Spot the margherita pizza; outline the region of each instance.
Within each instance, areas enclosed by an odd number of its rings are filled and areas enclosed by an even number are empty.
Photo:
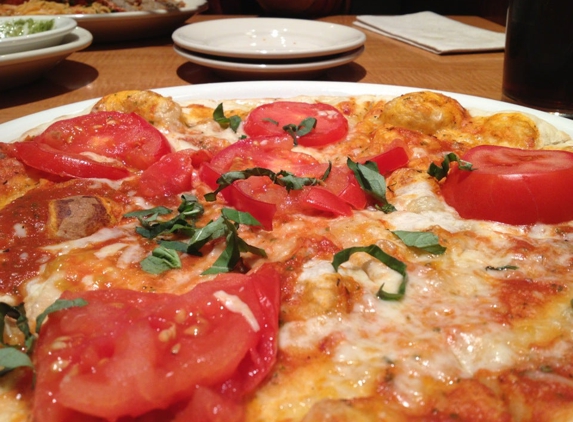
[[[444,94],[422,91],[391,98],[369,96],[178,102],[150,91],[124,91],[104,97],[86,114],[63,118],[29,132],[17,142],[0,144],[0,340],[0,420],[14,422],[178,421],[214,422],[421,421],[555,422],[573,421],[573,145],[569,136],[536,117],[517,112],[477,113]]]

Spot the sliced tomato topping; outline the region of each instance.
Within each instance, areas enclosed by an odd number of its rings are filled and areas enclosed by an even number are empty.
[[[300,200],[303,203],[315,209],[331,213],[335,215],[344,216],[348,216],[352,214],[352,208],[333,193],[325,188],[313,186],[314,187],[306,187],[301,195]]]
[[[14,154],[20,161],[32,168],[54,175],[70,178],[105,178],[115,180],[127,177],[131,174],[125,167],[118,163],[108,162],[100,162],[78,153],[65,153],[53,148],[48,145],[33,141],[20,142],[12,144],[13,148]]]
[[[454,163],[442,187],[442,193],[447,203],[456,209],[463,218],[488,220],[517,225],[539,223],[554,224],[573,220],[573,209],[570,205],[570,201],[573,196],[573,153],[564,151],[544,150],[526,150],[496,146],[479,146],[471,149],[460,158],[472,164],[474,171],[462,170]]]
[[[334,194],[341,200],[356,209],[363,209],[366,207],[368,200],[368,196],[360,186],[356,178],[352,172],[348,167],[340,167],[336,166],[332,168],[328,177],[325,181],[324,187]]]
[[[383,175],[388,174],[397,169],[404,167],[408,164],[409,160],[409,156],[405,148],[401,146],[396,146],[375,156],[374,156],[362,161],[369,161],[374,162],[377,164],[379,172]]]
[[[167,154],[144,171],[140,176],[138,184],[138,191],[140,195],[147,197],[168,196],[184,192],[190,190],[192,186],[193,174],[193,163],[196,152],[192,150],[183,150],[176,152]]]
[[[211,166],[222,174],[229,171],[244,170],[248,168],[261,167],[269,169],[275,172],[284,170],[299,174],[301,168],[307,169],[309,166],[318,165],[318,161],[311,156],[307,154],[292,151],[293,146],[292,139],[284,136],[264,137],[254,137],[240,140],[214,155],[210,162]]]
[[[337,109],[330,105],[322,103],[309,103],[286,101],[276,101],[272,103],[262,105],[251,111],[244,123],[244,129],[247,134],[252,137],[264,136],[269,137],[285,135],[285,126],[290,125],[299,126],[306,118],[316,118],[316,126],[308,133],[297,138],[297,143],[304,146],[321,146],[338,142],[345,138],[348,132],[348,122],[344,115]]]
[[[112,111],[104,111],[79,116],[59,121],[52,124],[42,133],[35,138],[36,142],[48,145],[55,149],[65,152],[73,153],[90,152],[122,161],[126,166],[142,170],[147,168],[164,155],[172,151],[169,143],[161,132],[137,114]]]
[[[244,419],[244,409],[238,404],[232,401],[213,390],[205,387],[199,386],[195,392],[191,401],[185,409],[177,414],[172,422],[242,422]]]
[[[227,188],[221,191],[225,201],[241,211],[249,213],[261,223],[262,227],[266,230],[272,230],[273,219],[277,211],[277,205],[282,203],[287,198],[287,193],[285,189],[274,184],[266,177],[253,177],[246,180],[241,180],[237,181]]]
[[[70,299],[81,297],[89,304],[52,313],[42,328],[34,357],[37,373],[34,420],[40,422],[61,422],[85,420],[95,417],[110,420],[125,420],[159,410],[173,414],[193,401],[194,394],[200,386],[212,390],[211,405],[232,408],[265,378],[276,360],[280,281],[277,271],[268,265],[249,275],[226,274],[200,284],[185,295],[143,293],[127,290],[102,290],[77,293],[64,292],[63,298]],[[188,420],[197,421],[211,420],[196,417]]]

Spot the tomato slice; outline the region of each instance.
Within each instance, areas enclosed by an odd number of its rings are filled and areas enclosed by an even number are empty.
[[[141,170],[147,168],[165,154],[172,152],[169,142],[161,132],[136,113],[125,113],[114,111],[103,111],[79,116],[55,122],[46,128],[46,130],[35,138],[36,142],[48,145],[55,149],[65,152],[72,153],[90,152],[122,161],[126,166]]]
[[[284,216],[294,213],[305,213],[310,209],[340,215],[348,215],[351,211],[350,205],[356,209],[363,209],[367,202],[367,197],[349,168],[333,166],[322,187],[308,187],[303,190],[292,190],[288,192],[284,187],[276,185],[267,177],[258,176],[236,181],[230,186],[220,191],[227,203],[242,211],[251,213],[262,225],[265,230],[272,230],[274,217]],[[308,154],[292,151],[293,143],[284,137],[262,138],[258,137],[239,141],[216,154],[209,163],[204,163],[200,170],[200,178],[213,189],[217,188],[217,179],[224,173],[231,171],[239,171],[255,167],[266,168],[276,173],[283,170],[300,177],[322,178],[329,166],[318,161]]]
[[[376,163],[378,167],[379,172],[383,175],[388,174],[397,169],[404,167],[408,164],[409,160],[409,156],[405,149],[404,147],[398,146],[394,147],[375,156],[362,161],[371,161]]]
[[[366,206],[368,201],[368,197],[364,190],[360,186],[352,171],[347,167],[333,166],[328,177],[325,181],[324,187],[334,194],[341,200],[356,209],[364,209]]]
[[[12,144],[14,153],[16,157],[25,164],[37,170],[63,177],[76,178],[105,178],[113,180],[125,178],[132,174],[124,167],[115,163],[96,161],[84,155],[76,153],[65,153],[55,149],[45,144],[32,140]]]
[[[573,153],[565,151],[545,150],[527,150],[496,146],[478,146],[467,151],[461,158],[472,163],[473,171],[462,170],[454,163],[442,187],[442,193],[447,203],[457,210],[462,218],[488,220],[517,225],[525,225],[537,223],[555,224],[573,220],[573,208],[570,203],[573,196]]]
[[[244,418],[244,409],[238,404],[226,398],[214,391],[208,388],[199,386],[195,392],[191,401],[188,406],[176,415],[172,422],[243,422]]]
[[[283,202],[287,195],[286,190],[274,184],[266,177],[253,177],[246,180],[241,180],[237,181],[221,192],[226,202],[241,211],[249,213],[261,223],[262,227],[266,230],[272,230],[273,224],[273,219],[277,211],[277,205]]]
[[[316,119],[316,126],[308,134],[301,136],[297,139],[298,144],[312,147],[321,146],[338,142],[345,138],[348,132],[348,122],[344,115],[337,109],[330,105],[322,103],[309,103],[286,101],[278,101],[262,105],[251,111],[244,123],[244,130],[250,137],[271,136],[285,136],[284,126],[289,125],[299,126],[304,119],[311,117]]]
[[[127,290],[101,290],[77,293],[65,292],[62,297],[68,299],[83,297],[89,304],[52,313],[42,328],[34,357],[37,373],[36,392],[34,402],[34,420],[40,422],[89,420],[93,417],[114,420],[140,416],[159,409],[176,411],[192,401],[194,392],[201,386],[211,389],[221,396],[215,402],[230,400],[231,406],[256,387],[268,374],[276,359],[280,283],[279,276],[274,268],[268,265],[249,275],[226,274],[200,284],[185,295],[143,293]]]
[[[181,151],[170,153],[164,156],[145,170],[140,176],[138,184],[138,191],[141,196],[148,197],[169,196],[190,190],[192,186],[193,174],[192,175],[194,158],[196,156],[196,152],[192,150],[181,150]]]
[[[340,200],[341,199],[327,189],[320,187],[314,186],[312,187],[305,187],[300,199],[303,203],[315,209],[328,212],[340,216],[350,216],[352,213],[352,208],[346,203]]]
[[[215,154],[211,160],[210,165],[221,173],[238,170],[242,170],[255,167],[261,167],[269,169],[275,172],[282,170],[293,172],[298,174],[301,168],[307,168],[308,166],[317,165],[318,161],[311,156],[307,154],[292,151],[293,145],[292,139],[283,136],[261,137],[254,137],[240,140]]]

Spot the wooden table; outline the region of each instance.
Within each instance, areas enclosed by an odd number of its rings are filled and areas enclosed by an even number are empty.
[[[200,84],[225,81],[211,70],[191,63],[174,52],[171,37],[145,41],[106,44],[93,44],[86,49],[72,54],[39,80],[29,85],[0,93],[0,123],[54,107],[101,96],[117,91],[128,89],[148,89],[191,84]],[[366,30],[365,52],[354,62],[331,69],[320,76],[320,80],[386,84],[417,87],[469,94],[499,100],[501,96],[503,52],[446,55],[440,56]],[[477,26],[502,32],[504,28],[497,24],[478,17],[458,15],[457,20]],[[352,26],[355,16],[329,16],[320,20]],[[231,18],[234,16],[198,15],[190,19],[188,23],[217,18]]]

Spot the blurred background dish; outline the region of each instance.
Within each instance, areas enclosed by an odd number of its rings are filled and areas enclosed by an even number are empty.
[[[170,34],[192,16],[207,8],[207,0],[184,0],[185,7],[173,10],[139,11],[134,11],[105,14],[97,14],[69,15],[77,21],[79,26],[89,31],[94,36],[94,42],[111,42],[150,38]]]
[[[87,3],[84,7],[81,2],[75,2],[71,0],[67,3],[63,2],[36,0],[10,0],[17,3],[23,1],[21,5],[0,4],[0,14],[6,16],[26,16],[32,14],[37,14],[64,16],[76,20],[78,25],[87,30],[92,34],[94,42],[110,42],[143,39],[169,35],[192,16],[208,8],[208,0],[143,0],[116,0],[99,2],[95,1]]]
[[[74,30],[78,23],[73,19],[61,16],[29,16],[0,17],[0,55],[31,50],[53,46],[61,43],[65,35]]]
[[[0,90],[4,90],[10,88],[15,88],[29,83],[39,78],[46,72],[51,69],[73,52],[86,48],[92,43],[92,36],[89,31],[78,27],[64,36],[62,41],[59,45],[39,49],[2,55],[0,55]]]
[[[344,52],[356,49],[364,44],[366,37],[362,31],[346,26],[332,23],[299,19],[273,18],[260,18],[251,18],[219,19],[190,24],[179,28],[173,33],[172,37],[175,44],[185,49],[199,53],[223,57],[247,58],[264,60],[273,59],[286,59],[325,56]]]

